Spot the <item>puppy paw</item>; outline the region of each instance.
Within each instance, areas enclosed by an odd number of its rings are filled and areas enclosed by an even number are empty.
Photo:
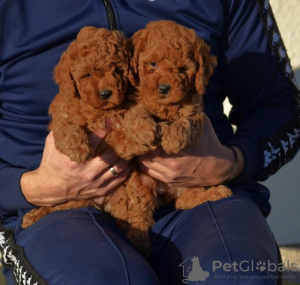
[[[180,191],[177,192],[177,196],[175,204],[176,209],[190,209],[202,204],[208,201],[216,201],[232,196],[232,192],[230,189],[223,185],[218,185],[220,186],[215,186],[207,188],[202,187],[188,188],[178,188]]]
[[[47,207],[40,207],[42,208],[33,209],[24,215],[21,226],[23,228],[27,228],[29,227],[37,221],[43,217],[48,214]]]
[[[92,151],[90,145],[89,138],[85,132],[83,130],[79,129],[75,129],[74,132],[66,132],[58,134],[54,133],[54,135],[55,147],[62,153],[68,156],[71,160],[76,162],[79,163],[85,163],[92,155]]]
[[[211,196],[209,200],[212,201],[216,201],[232,196],[232,191],[227,187],[223,185],[219,185],[219,186],[209,188],[207,191],[210,191],[212,195]]]
[[[91,159],[92,153],[89,147],[87,146],[82,146],[84,145],[80,146],[79,146],[75,149],[71,150],[71,149],[67,151],[67,154],[72,161],[76,161],[75,162],[84,164],[90,157]]]
[[[189,145],[190,127],[188,122],[183,120],[183,124],[180,123],[176,121],[177,122],[175,122],[169,126],[165,123],[161,124],[161,131],[162,135],[161,142],[162,147],[166,153],[171,154],[178,154],[181,150],[185,148]]]
[[[21,227],[25,229],[26,228],[30,227],[36,220],[35,217],[27,214],[23,217],[23,223],[22,221]]]
[[[129,110],[124,119],[124,129],[128,137],[128,141],[136,142],[135,144],[140,146],[141,150],[135,155],[137,155],[153,150],[157,147],[158,141],[157,123],[153,119],[150,114],[146,111],[142,105],[138,105],[133,108]]]
[[[156,149],[158,141],[157,126],[156,122],[151,118],[148,118],[148,120],[145,120],[143,126],[143,131],[140,132],[135,138],[136,141],[143,146],[147,147],[150,151]]]

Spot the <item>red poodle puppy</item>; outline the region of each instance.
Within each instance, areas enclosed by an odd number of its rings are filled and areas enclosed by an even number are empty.
[[[178,154],[183,149],[194,144],[199,140],[203,130],[204,124],[203,96],[210,77],[217,62],[215,57],[211,55],[209,46],[196,35],[195,31],[171,21],[157,21],[150,23],[143,29],[135,33],[132,38],[134,47],[133,67],[139,82],[136,100],[140,107],[149,112],[158,125],[158,135],[161,140],[160,144],[167,154]],[[174,194],[167,194],[168,199],[175,200],[175,207],[181,209],[187,209],[192,208],[206,201],[215,201],[232,195],[231,190],[221,184],[220,186],[207,188],[201,187],[190,188],[174,187]]]
[[[56,148],[77,163],[85,163],[89,158],[100,154],[111,147],[121,158],[128,160],[136,155],[143,154],[156,148],[155,141],[156,124],[146,111],[139,113],[139,121],[126,123],[127,112],[131,119],[129,108],[133,105],[130,99],[133,76],[130,63],[132,51],[130,41],[123,36],[121,32],[108,30],[103,28],[85,27],[79,33],[76,40],[72,42],[61,58],[59,63],[55,69],[55,79],[59,86],[59,92],[51,104],[49,110],[52,120],[49,127],[53,134]],[[144,248],[148,250],[150,246],[148,234],[148,229],[154,222],[152,215],[156,205],[154,189],[154,185],[145,183],[141,174],[133,170],[126,181],[116,189],[107,195],[102,205],[97,205],[91,200],[71,201],[67,203],[50,207],[42,207],[32,210],[23,217],[23,228],[27,227],[47,214],[55,211],[92,206],[111,214],[133,243],[144,252]],[[94,154],[91,149],[90,140],[91,133],[104,128],[107,119],[112,119],[114,123],[112,128]],[[139,125],[143,125],[145,131],[143,137],[137,137],[133,125]]]

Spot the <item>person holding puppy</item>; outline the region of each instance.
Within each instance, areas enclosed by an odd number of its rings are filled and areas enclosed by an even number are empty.
[[[69,284],[180,284],[186,276],[180,265],[192,257],[198,257],[201,268],[207,272],[205,284],[218,284],[215,274],[225,274],[224,284],[250,284],[241,270],[227,271],[215,264],[239,264],[243,261],[279,263],[275,240],[264,218],[270,213],[269,190],[257,182],[266,179],[294,157],[299,148],[299,94],[280,35],[267,0],[225,1],[216,0],[193,3],[181,1],[146,1],[142,2],[69,0],[65,1],[20,1],[2,0],[0,6],[1,45],[0,64],[0,220],[0,246],[3,256],[4,270],[8,283]],[[111,152],[92,158],[85,164],[76,164],[55,149],[52,133],[48,134],[47,127],[49,122],[48,107],[58,90],[52,79],[53,68],[58,63],[60,56],[82,27],[91,26],[122,30],[128,38],[152,20],[170,19],[194,30],[211,48],[211,52],[218,57],[218,64],[204,95],[206,119],[202,137],[196,145],[186,148],[181,155],[168,155],[160,149],[137,158],[142,171],[170,185],[195,186],[208,186],[228,184],[234,195],[229,198],[215,202],[207,202],[191,210],[177,211],[170,206],[162,208],[155,213],[156,222],[150,232],[153,249],[149,260],[144,259],[119,230],[110,216],[91,208],[57,212],[50,214],[23,231],[20,226],[24,214],[35,207],[56,205],[67,201],[93,198],[97,202],[126,179],[130,169],[129,164]],[[268,275],[270,284],[277,284],[277,272],[255,272],[256,278],[251,284],[264,284]],[[94,150],[109,131],[113,122],[107,122],[106,130],[92,134],[91,140]],[[233,105],[229,118],[224,115],[222,105],[226,96]],[[169,190],[165,187],[157,190],[163,192]],[[238,126],[234,133],[231,124]]]

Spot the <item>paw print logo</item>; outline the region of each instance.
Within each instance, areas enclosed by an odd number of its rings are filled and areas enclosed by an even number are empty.
[[[256,261],[256,269],[262,272],[262,271],[266,270],[266,266],[265,262],[258,261],[257,263]]]

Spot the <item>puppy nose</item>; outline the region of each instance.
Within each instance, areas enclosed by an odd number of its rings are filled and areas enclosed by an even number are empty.
[[[112,92],[113,91],[109,90],[104,89],[106,90],[101,90],[99,94],[99,96],[103,99],[107,99],[111,97],[112,93]]]
[[[171,90],[171,86],[166,84],[160,84],[158,88],[160,93],[163,95],[165,95]]]

